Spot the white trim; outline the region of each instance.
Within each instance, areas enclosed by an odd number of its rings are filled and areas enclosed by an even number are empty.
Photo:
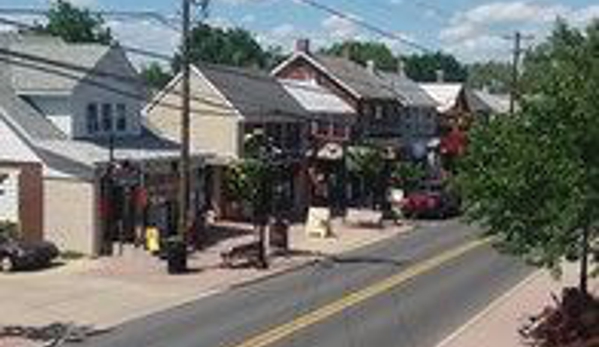
[[[290,57],[272,70],[271,75],[272,75],[278,78],[277,74],[295,60],[302,58],[306,60],[322,73],[328,76],[328,77],[347,91],[354,97],[357,99],[362,99],[361,95],[329,71],[325,67],[309,54],[302,52],[296,52]]]
[[[143,107],[141,111],[142,115],[147,116],[154,108],[166,95],[168,93],[173,89],[182,78],[182,73],[180,72],[163,88],[151,98],[150,102]]]

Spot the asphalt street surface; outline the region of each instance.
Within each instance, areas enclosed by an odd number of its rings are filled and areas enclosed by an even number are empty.
[[[514,258],[499,254],[488,244],[477,245],[446,259],[440,259],[432,266],[413,271],[418,266],[442,254],[472,243],[480,237],[478,231],[457,221],[422,222],[414,231],[374,245],[311,265],[285,274],[209,297],[163,312],[124,324],[79,346],[101,347],[259,347],[266,346],[357,347],[382,346],[433,347],[445,337],[460,327],[494,300],[525,278],[533,270]],[[391,285],[382,290],[379,284],[394,276],[403,276]]]

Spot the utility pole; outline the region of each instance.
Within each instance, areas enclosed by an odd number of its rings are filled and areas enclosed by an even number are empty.
[[[533,39],[532,35],[524,36],[521,31],[516,31],[514,35],[506,37],[506,39],[513,40],[514,44],[513,52],[512,69],[512,84],[510,90],[510,114],[514,114],[516,107],[516,103],[519,98],[519,77],[521,56],[523,52],[522,43],[523,39]]]
[[[181,141],[180,166],[178,171],[179,175],[179,185],[178,189],[179,197],[178,230],[179,236],[185,238],[187,230],[189,214],[190,180],[190,46],[190,30],[191,0],[182,0],[183,15],[181,55],[182,71],[182,94],[181,131]]]

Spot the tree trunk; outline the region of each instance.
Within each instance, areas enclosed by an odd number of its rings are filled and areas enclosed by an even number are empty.
[[[585,225],[582,231],[581,246],[580,272],[580,283],[579,287],[580,291],[584,294],[588,294],[588,270],[589,246],[590,226]]]

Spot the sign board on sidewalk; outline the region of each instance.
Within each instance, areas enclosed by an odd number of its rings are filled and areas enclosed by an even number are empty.
[[[308,216],[307,221],[305,227],[305,231],[308,237],[313,237],[326,238],[332,236],[331,223],[331,213],[329,208],[315,207],[310,207],[308,212]]]

